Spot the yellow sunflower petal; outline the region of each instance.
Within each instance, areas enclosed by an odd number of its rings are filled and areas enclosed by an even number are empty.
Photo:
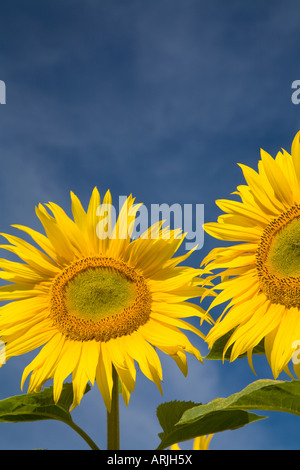
[[[53,380],[53,391],[54,401],[57,402],[60,397],[64,381],[69,375],[75,369],[80,358],[80,344],[74,341],[66,340],[64,344],[57,362],[57,365],[55,369]]]
[[[99,389],[101,393],[106,407],[108,412],[111,413],[111,401],[113,384],[112,373],[112,363],[110,358],[107,352],[105,343],[101,343],[100,348],[100,352],[98,364],[96,370],[96,381]]]

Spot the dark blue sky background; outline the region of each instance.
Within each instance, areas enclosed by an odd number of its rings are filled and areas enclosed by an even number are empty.
[[[97,185],[102,195],[109,187],[114,198],[131,193],[148,206],[153,203],[205,204],[205,221],[215,221],[219,212],[214,202],[217,198],[227,198],[243,180],[237,162],[244,163],[256,168],[261,147],[273,155],[282,147],[289,151],[293,137],[300,128],[300,107],[291,102],[292,82],[300,78],[300,5],[298,1],[150,0],[80,0],[22,1],[11,0],[0,5],[0,79],[5,81],[7,89],[7,105],[0,105],[0,232],[16,233],[9,225],[16,223],[41,229],[33,211],[36,204],[51,200],[70,210],[69,191],[74,191],[86,205],[93,187]],[[202,367],[191,357],[189,376],[184,378],[170,359],[161,355],[164,371],[163,399],[154,385],[140,374],[128,409],[121,405],[121,440],[123,449],[152,449],[158,447],[160,427],[155,416],[156,406],[161,402],[175,399],[206,402],[238,391],[257,378],[272,377],[265,358],[255,358],[254,363],[258,376],[254,376],[245,359],[227,365],[206,360]],[[299,417],[266,412],[269,418],[239,430],[216,435],[211,442],[211,449],[299,449]],[[85,443],[63,424],[54,422],[38,422],[31,424],[0,424],[0,449],[86,449]],[[94,387],[73,414],[75,422],[84,428],[100,446],[105,447],[106,414],[98,388]],[[20,381],[23,368],[36,354],[11,359],[0,371],[0,398],[20,393]],[[204,246],[190,258],[189,264],[196,267],[217,242],[206,236]],[[193,338],[205,356],[207,350],[205,344]]]

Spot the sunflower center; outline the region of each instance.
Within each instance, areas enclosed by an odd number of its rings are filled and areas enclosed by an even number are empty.
[[[88,320],[98,321],[104,318],[119,314],[133,302],[136,296],[136,292],[135,283],[129,278],[122,276],[120,272],[103,268],[89,268],[72,279],[66,288],[65,297],[65,303],[69,313],[76,317]]]
[[[280,277],[295,276],[300,276],[300,219],[296,218],[280,229],[273,238],[270,244],[267,260],[269,266],[269,270]]]
[[[151,311],[151,295],[144,278],[125,263],[112,258],[100,257],[91,257],[78,260],[63,270],[55,279],[52,285],[50,297],[50,314],[56,326],[70,339],[84,341],[92,340],[105,341],[121,336],[130,334],[148,321]]]
[[[257,269],[261,291],[274,303],[279,303],[288,307],[300,307],[300,205],[295,205],[275,219],[268,225],[263,233],[257,253]]]

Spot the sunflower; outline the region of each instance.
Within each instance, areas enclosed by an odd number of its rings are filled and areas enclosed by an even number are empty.
[[[0,247],[17,255],[18,261],[0,260],[0,277],[11,284],[0,287],[0,301],[10,301],[0,308],[0,324],[1,338],[5,343],[6,359],[40,348],[36,356],[23,372],[21,388],[30,374],[28,392],[39,391],[48,379],[53,379],[53,392],[55,402],[59,400],[65,378],[72,374],[74,400],[71,409],[80,403],[88,382],[97,384],[110,413],[114,371],[120,380],[124,402],[128,404],[131,393],[134,389],[136,377],[136,362],[144,375],[156,384],[161,392],[162,368],[156,348],[174,359],[183,373],[187,374],[186,352],[193,354],[198,360],[202,360],[200,353],[181,330],[186,330],[204,338],[203,334],[195,327],[182,319],[193,316],[204,319],[205,313],[198,305],[185,300],[197,297],[206,289],[201,287],[200,270],[189,267],[177,266],[191,254],[173,257],[185,237],[180,230],[163,229],[161,221],[153,225],[141,237],[133,240],[131,236],[139,206],[131,196],[127,198],[115,222],[111,196],[107,191],[101,205],[99,192],[95,187],[86,212],[78,197],[71,192],[73,220],[60,207],[52,202],[36,207],[36,213],[45,231],[45,235],[25,226],[13,225],[30,237],[30,243],[16,236],[2,234],[9,243]]]
[[[208,434],[210,435],[203,435],[195,438],[193,442],[193,450],[209,450],[209,445],[211,440],[213,436],[213,434]],[[181,450],[178,444],[173,444],[170,448],[170,450]]]
[[[208,223],[203,227],[207,233],[218,239],[237,243],[235,245],[216,248],[210,252],[203,262],[209,271],[218,270],[217,276],[221,276],[221,282],[214,288],[221,291],[211,303],[210,308],[230,301],[217,321],[208,334],[206,340],[211,348],[216,340],[227,334],[229,338],[224,349],[224,355],[231,346],[230,361],[235,360],[239,355],[247,353],[250,365],[253,370],[252,357],[253,348],[260,343],[264,343],[265,353],[275,379],[283,370],[290,374],[288,365],[295,351],[300,338],[300,142],[300,131],[293,140],[290,155],[286,150],[279,151],[274,159],[262,149],[257,172],[248,166],[240,165],[247,184],[238,186],[236,193],[242,201],[217,200],[216,204],[225,213],[219,217],[217,223]],[[300,366],[293,361],[295,374],[300,378]]]

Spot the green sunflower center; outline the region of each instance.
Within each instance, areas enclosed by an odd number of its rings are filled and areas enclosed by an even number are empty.
[[[296,218],[280,229],[274,237],[271,242],[267,259],[270,271],[280,277],[295,276],[300,276],[300,219]]]
[[[300,205],[295,205],[275,219],[266,227],[261,238],[261,242],[257,251],[257,260],[256,264],[261,291],[265,293],[268,299],[274,303],[278,303],[289,307],[300,307]]]
[[[121,274],[120,272],[103,268],[90,269],[78,274],[75,278],[70,281],[66,289],[65,298],[65,303],[69,313],[78,318],[89,320],[98,321],[104,318],[119,314],[133,302],[136,296],[136,290],[135,283],[130,279]]]
[[[76,261],[64,269],[53,281],[50,293],[50,315],[55,326],[71,340],[88,341],[93,340],[106,342],[113,338],[131,334],[148,321],[151,313],[152,298],[145,279],[131,267],[122,261],[106,257],[89,257]]]

